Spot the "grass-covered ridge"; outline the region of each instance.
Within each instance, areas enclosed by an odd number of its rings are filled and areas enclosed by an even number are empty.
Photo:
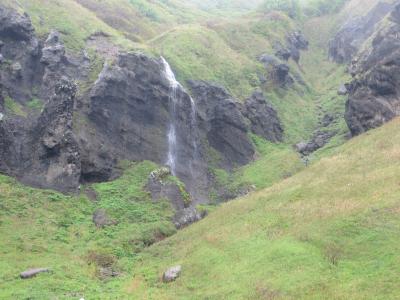
[[[399,118],[386,126],[356,138],[336,150],[334,154],[314,164],[306,170],[270,188],[227,204],[216,210],[205,220],[152,247],[141,255],[140,263],[135,266],[135,277],[125,283],[125,293],[133,298],[166,299],[176,298],[183,299],[270,299],[398,299],[400,295],[397,287],[400,241],[398,234],[400,227],[400,209],[398,181],[400,174],[398,164],[394,163],[400,159],[399,147],[400,135],[397,129],[400,123]],[[183,266],[182,277],[170,285],[160,283],[160,276],[165,269],[178,263]]]

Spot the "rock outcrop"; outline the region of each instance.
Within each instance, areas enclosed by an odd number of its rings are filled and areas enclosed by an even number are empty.
[[[335,36],[330,42],[329,51],[329,55],[332,60],[338,63],[350,63],[366,40],[374,34],[377,25],[393,8],[393,4],[385,2],[379,2],[367,15],[351,19],[344,24]]]
[[[256,152],[248,134],[252,132],[274,142],[282,141],[282,128],[276,113],[259,92],[255,94],[243,104],[235,100],[224,88],[205,82],[189,82],[193,99],[181,84],[171,81],[172,72],[164,59],[158,59],[137,53],[113,53],[94,82],[90,67],[90,58],[87,53],[75,54],[68,53],[62,41],[60,32],[52,31],[44,41],[37,37],[28,16],[0,6],[0,172],[16,177],[23,182],[37,187],[50,188],[65,192],[76,192],[81,183],[98,182],[112,179],[119,175],[118,161],[123,160],[137,161],[150,160],[161,165],[168,164],[170,148],[171,123],[173,124],[174,150],[174,174],[183,181],[185,191],[192,196],[190,203],[182,197],[182,187],[172,183],[149,182],[148,186],[155,200],[162,197],[169,198],[178,213],[175,219],[179,228],[202,217],[193,208],[196,204],[208,201],[213,178],[209,173],[210,153],[215,154],[218,166],[228,171],[251,162]],[[287,38],[288,46],[303,49],[307,43],[295,32]],[[289,82],[291,77],[286,67],[276,64],[278,76],[282,82]],[[15,112],[4,106],[4,99],[15,104]],[[33,99],[40,108],[35,110],[29,109],[28,103]],[[84,87],[77,92],[77,86]],[[99,213],[96,219],[103,219]]]
[[[241,112],[241,105],[222,87],[202,81],[190,81],[189,84],[198,108],[200,119],[200,128],[204,133],[209,145],[217,151],[221,157],[221,166],[228,169],[246,164],[252,160],[255,152],[254,148],[248,136],[248,128],[244,117]]]
[[[357,135],[370,129],[375,128],[392,119],[400,114],[400,62],[400,42],[398,38],[400,31],[400,20],[398,11],[400,11],[400,4],[393,9],[390,17],[384,27],[373,36],[371,48],[361,54],[356,66],[356,75],[354,79],[348,86],[349,94],[349,98],[346,104],[346,109],[345,118],[352,134]]]
[[[253,133],[266,139],[272,142],[281,142],[283,139],[283,128],[281,123],[278,117],[277,113],[270,103],[268,103],[262,92],[256,90],[251,97],[246,100],[244,105],[243,114],[248,120],[250,124],[250,129]]]
[[[295,31],[288,34],[286,38],[286,43],[285,47],[280,41],[275,42],[273,47],[275,51],[274,55],[266,54],[260,55],[258,59],[264,66],[267,74],[265,78],[264,76],[259,80],[264,84],[269,82],[276,86],[286,89],[292,87],[295,82],[305,86],[305,83],[300,74],[292,72],[287,62],[291,58],[298,64],[300,63],[301,51],[309,49],[308,48],[309,43],[303,34],[299,31]]]

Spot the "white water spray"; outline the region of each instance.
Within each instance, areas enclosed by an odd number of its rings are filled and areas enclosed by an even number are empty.
[[[176,168],[178,157],[178,150],[179,146],[178,143],[176,123],[177,117],[177,111],[179,98],[177,96],[177,90],[184,90],[181,84],[177,81],[175,76],[168,62],[162,57],[161,57],[164,67],[164,74],[170,85],[169,100],[169,107],[171,118],[171,123],[170,123],[167,136],[168,140],[168,146],[167,165],[171,168],[171,172],[175,177],[176,173]],[[198,159],[198,148],[196,135],[197,127],[197,113],[196,106],[194,100],[190,97],[191,107],[191,116],[190,114],[191,123],[190,125],[191,129],[190,136],[193,149],[193,153],[191,161],[189,163],[190,171],[193,177],[194,171],[193,163]]]

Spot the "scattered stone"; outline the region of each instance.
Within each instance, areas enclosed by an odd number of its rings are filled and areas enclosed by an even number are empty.
[[[38,274],[41,273],[50,272],[50,269],[48,268],[36,268],[34,269],[30,269],[25,271],[21,273],[20,274],[20,278],[23,279],[29,279],[34,277]]]
[[[167,270],[163,275],[163,282],[165,283],[169,283],[174,281],[180,276],[182,268],[179,264],[178,266],[172,267]]]
[[[94,189],[90,187],[89,187],[85,189],[85,193],[88,198],[93,202],[97,202],[98,200],[96,191]]]
[[[348,91],[346,85],[342,84],[342,86],[341,84],[338,90],[338,95],[339,95],[343,96],[348,94]]]
[[[98,274],[100,278],[104,280],[111,277],[117,277],[121,275],[121,273],[114,270],[110,267],[100,267],[98,271]]]
[[[93,217],[93,222],[96,226],[98,228],[104,228],[104,227],[118,224],[119,223],[115,220],[111,220],[104,209],[98,209],[94,212]]]

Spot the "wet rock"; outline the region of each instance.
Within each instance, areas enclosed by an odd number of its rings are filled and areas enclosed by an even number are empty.
[[[50,269],[48,268],[37,268],[33,269],[30,269],[25,271],[21,273],[20,274],[20,278],[23,279],[28,279],[32,278],[41,273],[45,273],[50,272]]]
[[[281,123],[275,110],[267,101],[261,91],[255,91],[251,97],[247,99],[244,106],[244,110],[243,115],[249,120],[250,124],[250,128],[252,132],[272,142],[281,142],[283,138],[283,129]]]
[[[163,277],[163,282],[165,283],[169,283],[174,281],[180,276],[182,269],[182,268],[180,265],[169,268],[167,271],[164,272]]]

